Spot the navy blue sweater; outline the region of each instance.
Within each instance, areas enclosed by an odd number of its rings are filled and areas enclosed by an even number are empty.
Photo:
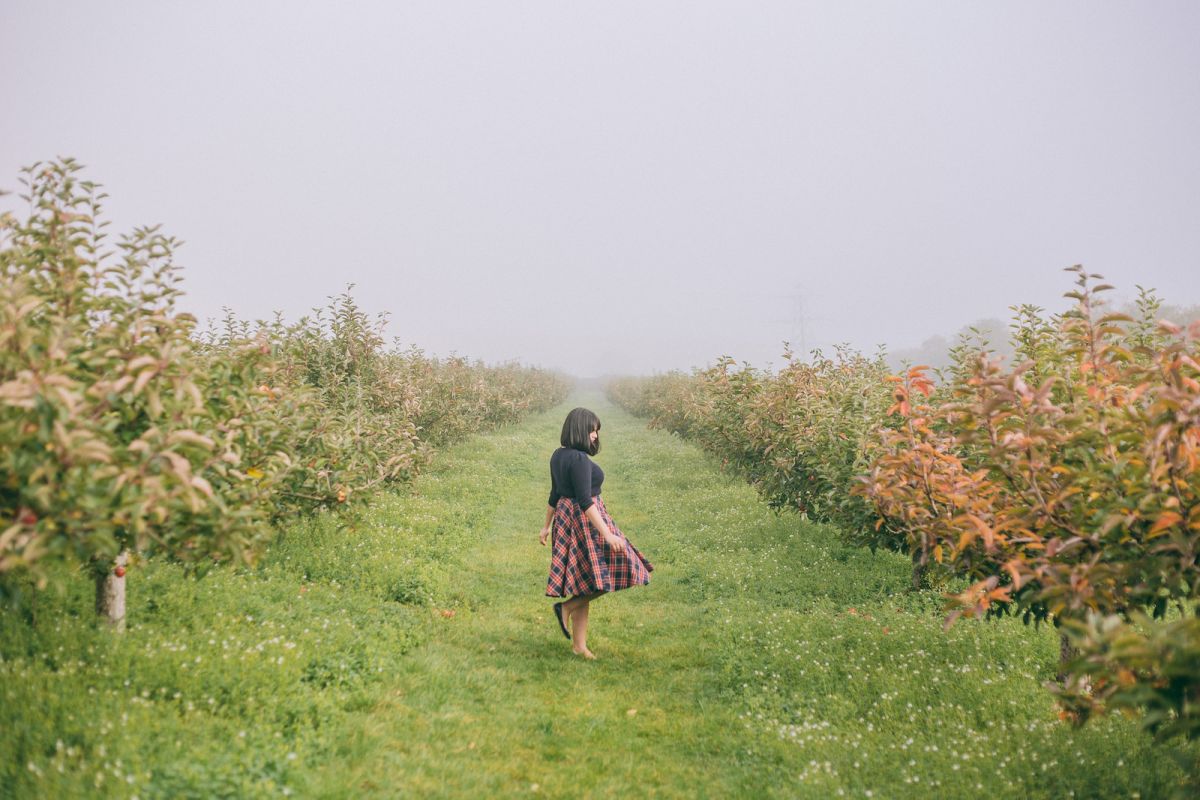
[[[604,476],[602,469],[588,458],[587,454],[580,450],[562,447],[553,453],[550,460],[551,490],[549,497],[549,505],[554,508],[561,497],[570,497],[576,500],[582,510],[587,510],[593,503],[593,497],[600,494]]]

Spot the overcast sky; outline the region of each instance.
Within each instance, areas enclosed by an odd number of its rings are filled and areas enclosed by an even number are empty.
[[[241,317],[299,316],[351,283],[366,310],[392,312],[389,334],[432,352],[539,364],[582,376],[688,368],[727,354],[759,364],[778,363],[784,339],[801,349],[845,343],[905,347],[1026,301],[1061,310],[1071,280],[1060,269],[1080,261],[1132,296],[1134,284],[1156,287],[1169,303],[1200,303],[1200,2],[655,2],[200,2],[3,2],[0,9],[0,187],[16,190],[19,167],[58,155],[74,155],[107,190],[114,231],[156,222],[181,239],[187,309],[206,319],[228,305]]]

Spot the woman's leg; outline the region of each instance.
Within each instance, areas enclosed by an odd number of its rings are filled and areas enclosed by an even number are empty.
[[[573,597],[563,605],[563,614],[569,616],[572,633],[573,650],[578,654],[588,658],[595,658],[587,646],[587,633],[590,603],[593,600],[600,597],[602,593],[597,593],[592,595],[581,595]]]
[[[587,633],[590,603],[590,599],[584,598],[572,614],[572,639],[574,652],[587,658],[594,658],[587,646]]]

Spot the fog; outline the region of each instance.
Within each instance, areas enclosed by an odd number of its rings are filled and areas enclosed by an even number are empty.
[[[763,366],[778,362],[785,339],[801,352],[845,342],[864,350],[910,348],[1026,302],[1060,310],[1072,282],[1062,268],[1080,262],[1132,297],[1137,283],[1184,307],[1200,301],[1200,9],[1195,2],[885,2],[636,2],[74,3],[6,0],[0,7],[0,188],[16,190],[19,167],[60,155],[75,155],[106,188],[114,232],[156,222],[181,239],[186,309],[204,320],[228,307],[243,318],[297,317],[351,284],[365,310],[391,313],[390,335],[439,355],[455,352],[490,361],[517,359],[583,376],[690,368],[725,354]]]

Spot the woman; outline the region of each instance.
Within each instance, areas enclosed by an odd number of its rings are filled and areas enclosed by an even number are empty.
[[[605,474],[588,456],[600,452],[600,421],[594,413],[584,408],[575,408],[567,415],[560,438],[561,447],[550,458],[551,489],[545,523],[540,533],[540,543],[544,546],[552,536],[552,558],[546,594],[551,597],[570,597],[567,601],[554,604],[554,612],[564,636],[572,640],[575,654],[588,659],[596,658],[587,646],[589,603],[605,593],[648,583],[653,568],[617,528],[599,496]]]

